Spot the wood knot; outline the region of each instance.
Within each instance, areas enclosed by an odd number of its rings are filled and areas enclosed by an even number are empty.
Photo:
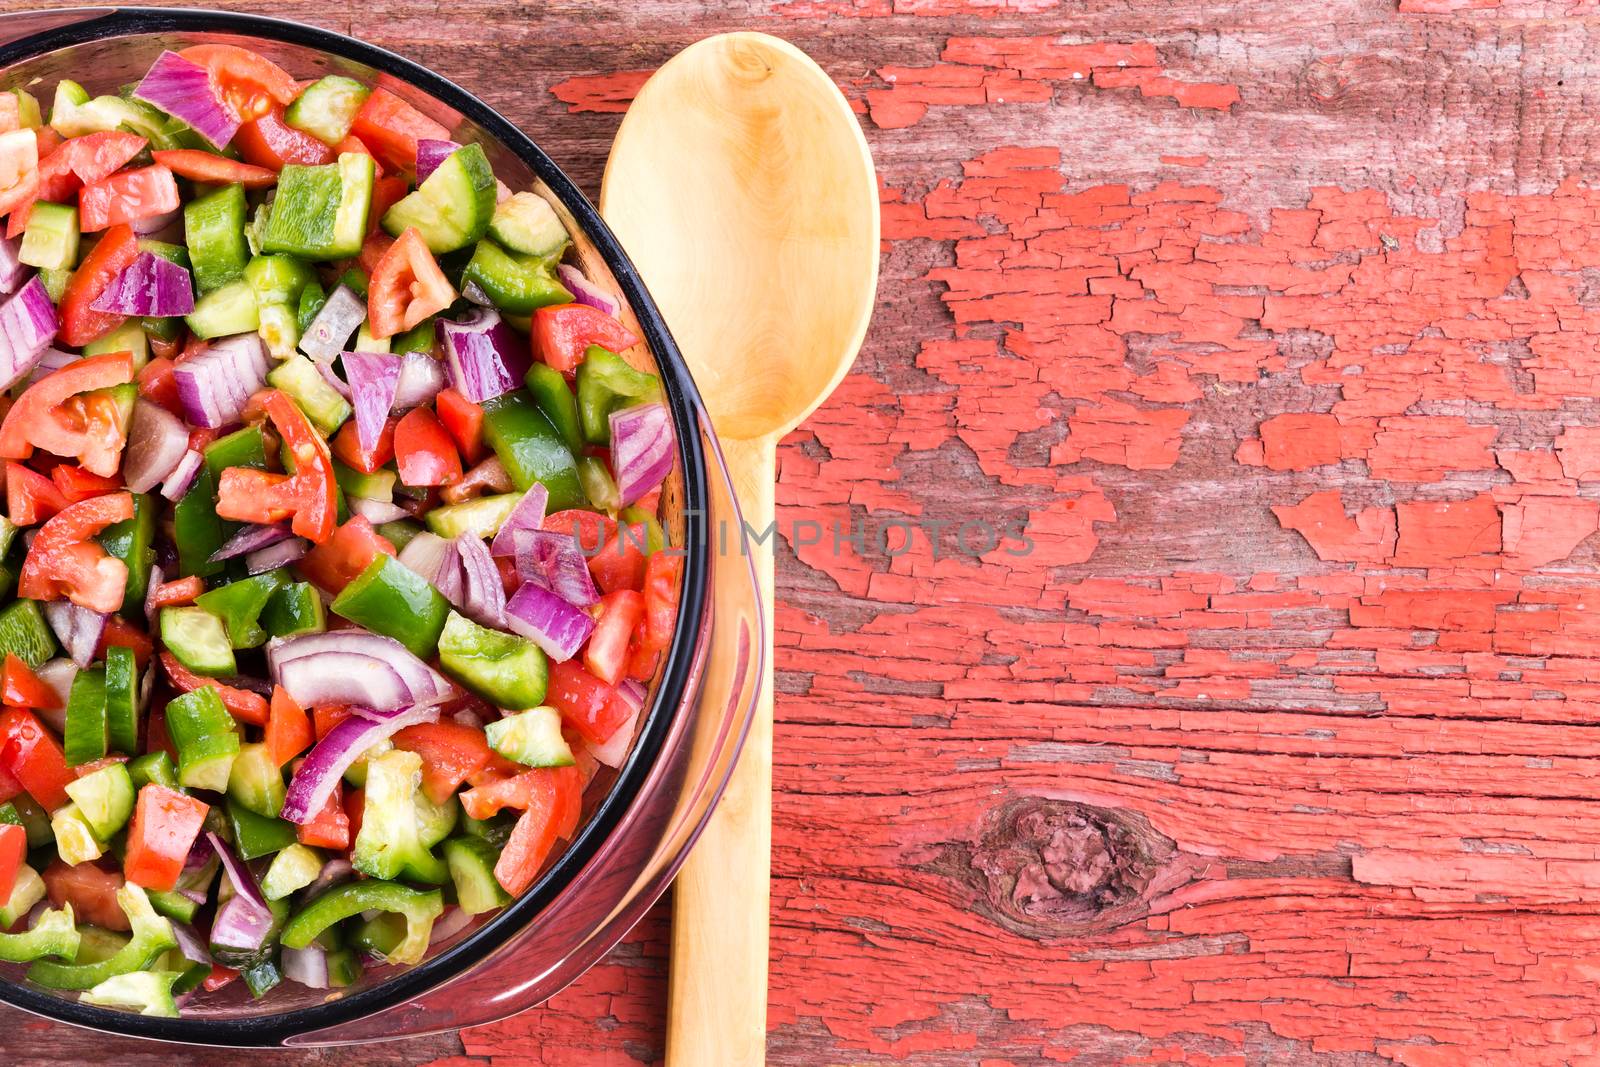
[[[1310,62],[1302,72],[1301,83],[1309,99],[1324,110],[1341,111],[1354,109],[1373,96],[1371,90],[1395,76],[1394,63],[1382,57],[1367,55],[1323,56]]]
[[[1016,934],[1036,939],[1076,936],[1114,928],[1147,915],[1149,900],[1189,880],[1192,870],[1173,842],[1136,813],[1029,795],[1015,798],[988,813],[976,842],[951,843],[930,867],[966,887],[974,910]]]

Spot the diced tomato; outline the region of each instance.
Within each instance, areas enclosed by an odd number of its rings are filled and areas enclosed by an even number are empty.
[[[353,839],[350,820],[343,805],[342,786],[336,783],[334,790],[318,813],[309,822],[298,825],[297,836],[300,843],[308,846],[342,850],[349,847]]]
[[[556,826],[558,837],[570,839],[578,827],[582,813],[583,791],[593,773],[593,766],[587,773],[578,765],[554,768],[557,789]]]
[[[10,519],[19,526],[30,526],[48,519],[65,507],[67,502],[51,479],[13,461],[5,463],[7,508]]]
[[[531,331],[534,347],[546,364],[564,373],[572,373],[583,360],[589,345],[598,345],[612,352],[619,352],[639,343],[639,338],[613,317],[593,307],[576,303],[539,308],[533,315]]]
[[[656,651],[665,650],[670,644],[676,623],[683,566],[683,555],[670,551],[659,551],[647,556],[643,591],[644,597],[643,646]]]
[[[362,825],[364,810],[364,789],[358,788],[352,788],[344,791],[342,805],[349,827],[350,839],[352,843],[359,834]]]
[[[449,721],[442,720],[436,723],[415,725],[398,731],[393,738],[394,747],[419,754],[422,759],[422,789],[435,804],[444,804],[463,782],[489,764],[494,755],[483,730]]]
[[[0,422],[0,458],[26,459],[36,447],[60,457],[77,458],[86,470],[105,477],[116,476],[126,436],[114,400],[103,392],[91,392],[133,381],[132,354],[123,351],[76,360],[40,379],[24,391]]]
[[[382,339],[413,328],[429,317],[449,307],[456,298],[456,292],[446,278],[420,234],[414,227],[406,230],[382,255],[372,270],[368,288],[368,320],[372,337]]]
[[[451,387],[441,391],[434,399],[438,418],[454,440],[468,463],[475,464],[483,459],[487,451],[483,433],[484,411],[481,406],[467,399],[458,391]]]
[[[233,142],[248,163],[277,172],[288,164],[321,165],[333,162],[336,157],[332,148],[314,136],[286,124],[283,119],[283,108],[277,105],[253,120],[240,125]]]
[[[624,676],[629,650],[629,643],[634,631],[644,615],[644,598],[638,591],[624,589],[603,595],[600,601],[598,619],[585,647],[584,664],[594,676],[614,687]]]
[[[148,601],[153,608],[173,607],[192,604],[197,597],[206,591],[204,580],[198,576],[191,575],[157,585],[149,594]]]
[[[142,670],[149,662],[154,651],[153,640],[144,630],[117,615],[109,615],[96,652],[96,659],[103,659],[107,648],[115,646],[128,648],[134,655],[137,666]]]
[[[312,548],[295,566],[303,577],[329,592],[337,594],[365,568],[379,552],[393,556],[398,555],[393,544],[376,532],[368,520],[360,516],[355,516],[338,528],[328,540]]]
[[[22,794],[24,791],[19,781],[0,765],[0,803],[10,800]]]
[[[482,779],[475,787],[462,793],[460,797],[464,812],[471,818],[482,820],[489,818],[506,808],[525,809],[547,781],[549,768],[536,768],[512,775]]]
[[[69,505],[41,527],[26,555],[18,582],[18,595],[46,602],[64,596],[81,606],[107,614],[118,610],[124,597],[128,566],[120,560],[109,556],[93,538],[108,526],[133,517],[132,496],[127,491],[100,496]]]
[[[639,589],[644,581],[646,562],[644,549],[648,542],[643,525],[636,524],[623,528],[614,520],[600,513],[572,509],[555,513],[544,520],[543,528],[562,532],[576,539],[588,557],[588,564],[591,574],[603,592],[613,592],[620,589]]]
[[[378,158],[397,170],[415,171],[417,142],[424,139],[449,140],[450,131],[395,95],[381,88],[373,90],[357,114],[351,132],[370,147]]]
[[[90,343],[116,328],[125,320],[125,316],[93,310],[90,306],[118,274],[133,262],[139,253],[138,239],[130,227],[121,225],[110,228],[80,264],[69,280],[59,306],[61,343],[76,347]]]
[[[292,477],[248,468],[224,469],[219,485],[218,516],[245,522],[270,523],[292,517],[292,532],[319,544],[328,540],[334,532],[337,503],[337,490],[329,448],[291,398],[274,388],[258,394],[267,413],[295,460],[296,472]]]
[[[462,478],[463,470],[461,460],[452,439],[431,409],[421,405],[399,419],[394,436],[395,457],[401,483],[414,487],[450,485]]]
[[[151,155],[156,163],[165,166],[177,176],[207,184],[239,184],[248,189],[268,188],[277,183],[277,174],[274,170],[236,161],[207,151],[190,149],[152,151]]]
[[[35,198],[40,184],[38,141],[32,134],[21,130],[0,134],[0,213],[9,212],[29,203]]]
[[[209,806],[199,800],[151,781],[140,789],[126,843],[124,873],[127,881],[150,890],[169,891],[175,888],[189,852],[202,828]]]
[[[597,745],[603,744],[632,717],[632,707],[614,688],[593,675],[574,659],[551,664],[546,702],[560,712],[565,723],[573,727],[587,740]]]
[[[407,195],[409,185],[403,177],[396,175],[379,178],[375,181],[369,211],[369,226],[373,232],[379,232],[382,216],[396,203]],[[347,140],[360,141],[352,137]]]
[[[70,902],[76,919],[111,931],[128,932],[130,924],[115,895],[125,882],[121,872],[107,870],[92,862],[69,866],[57,858],[41,872],[51,904],[58,907]]]
[[[3,692],[3,703],[7,706],[50,710],[62,707],[60,698],[53,688],[41,680],[26,663],[14,654],[6,652],[3,669],[0,673],[0,688]]]
[[[100,181],[112,175],[137,156],[147,144],[146,138],[121,131],[100,131],[56,143],[48,153],[41,150],[36,198],[18,206],[12,213],[11,224],[17,233],[8,228],[7,236],[20,235],[30,217],[33,204],[39,200],[61,203],[71,202],[84,184]]]
[[[222,44],[201,44],[182,49],[178,54],[193,63],[206,67],[222,99],[241,121],[258,117],[272,109],[273,102],[284,107],[298,96],[297,82],[290,74],[258,53],[238,46]]]
[[[178,759],[177,751],[166,728],[164,711],[152,709],[146,720],[144,751],[149,753],[164,752],[176,763]]]
[[[173,686],[182,692],[191,692],[203,686],[214,688],[225,708],[240,722],[258,726],[266,725],[269,716],[267,699],[251,691],[221,684],[214,679],[196,675],[182,666],[170,652],[163,651],[160,655],[160,660],[167,675]]]
[[[386,421],[375,448],[369,452],[364,452],[361,448],[355,420],[348,420],[331,441],[331,449],[334,456],[348,466],[363,473],[374,473],[394,458],[394,432],[398,420],[391,418]]]
[[[357,259],[358,266],[370,276],[378,267],[384,256],[395,243],[395,239],[380,229],[374,229],[366,236]]]
[[[135,222],[176,211],[180,204],[177,186],[172,172],[165,165],[155,164],[148,167],[122,171],[88,185],[79,191],[80,226],[84,232],[97,232],[119,224]]]
[[[239,971],[219,964],[213,964],[209,975],[201,983],[202,989],[207,992],[212,992],[225,987],[239,977]]]
[[[179,398],[175,373],[175,364],[171,358],[158,356],[149,361],[136,375],[140,396],[181,417],[185,414]]]
[[[349,134],[333,147],[337,155],[352,154],[361,154],[373,159],[375,179],[383,180],[385,171],[383,165],[372,153],[368,146],[353,134]],[[374,198],[369,208],[372,225],[376,225],[381,213],[378,208],[378,186],[374,186]],[[406,184],[401,180],[402,188]]]
[[[51,470],[51,478],[67,503],[73,503],[118,490],[122,483],[117,479],[96,475],[72,464],[59,464]]]
[[[509,894],[518,895],[531,885],[558,839],[576,827],[574,800],[581,804],[580,783],[575,773],[557,774],[547,770],[530,772],[539,776],[529,788],[523,811],[495,866],[495,878]],[[566,772],[573,772],[575,768],[560,768]]]
[[[343,721],[353,713],[349,705],[331,704],[329,705],[317,705],[311,709],[311,713],[315,735],[318,740],[327,735],[338,723]]]
[[[276,766],[281,768],[312,745],[314,739],[311,722],[306,712],[287,691],[280,687],[275,687],[269,705],[269,717],[266,727],[264,741],[268,752]]]
[[[0,899],[9,899],[14,888],[17,874],[24,861],[27,848],[26,832],[22,826],[9,823],[0,823]]]
[[[52,810],[67,802],[65,786],[76,778],[67,765],[60,742],[31,710],[9,707],[0,712],[0,763],[40,805]]]

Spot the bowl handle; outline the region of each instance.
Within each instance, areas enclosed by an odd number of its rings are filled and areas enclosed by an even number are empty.
[[[26,10],[0,14],[0,45],[6,45],[33,35],[113,14],[118,10],[113,7],[77,7],[57,10]]]
[[[462,974],[397,1006],[339,1025],[290,1037],[283,1044],[295,1047],[338,1045],[426,1035],[495,1022],[543,1003],[589,968],[621,940],[663,893],[705,825],[733,770],[758,697],[766,655],[764,617],[753,553],[716,438],[702,414],[702,436],[708,452],[710,514],[707,521],[711,583],[701,633],[708,635],[695,649],[690,684],[660,750],[661,754],[626,816],[580,873],[527,925]]]

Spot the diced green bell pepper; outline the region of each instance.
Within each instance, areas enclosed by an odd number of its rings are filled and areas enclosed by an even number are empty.
[[[529,639],[482,626],[451,610],[437,643],[440,663],[445,673],[495,706],[513,710],[535,708],[544,700],[548,681],[548,665],[544,652]]]
[[[450,604],[430,583],[387,554],[380,553],[331,603],[333,612],[373,632],[394,638],[420,658],[429,659],[436,653]]]
[[[326,629],[325,611],[322,599],[315,587],[310,582],[298,582],[281,585],[268,600],[260,616],[260,624],[271,637],[287,637],[307,633],[321,632]]]
[[[555,262],[550,259],[523,255],[508,251],[491,239],[485,238],[477,243],[474,252],[463,273],[463,285],[474,282],[496,307],[514,314],[528,314],[542,307],[573,302],[573,296],[560,282],[555,273]]]
[[[67,964],[44,961],[35,962],[26,974],[29,979],[46,988],[66,990],[87,990],[114,976],[144,970],[163,952],[177,944],[169,921],[154,911],[144,890],[137,885],[126,884],[117,890],[117,899],[130,924],[132,936],[112,957],[95,963]]]
[[[61,908],[45,910],[28,930],[13,934],[0,933],[0,961],[12,963],[30,963],[47,956],[53,956],[66,961],[72,960],[78,951],[81,939],[75,925],[71,903],[64,903]]]
[[[233,833],[235,849],[244,860],[251,860],[277,852],[296,843],[298,839],[296,826],[280,818],[261,815],[230,798],[227,804],[227,816]]]
[[[576,375],[577,401],[585,439],[592,444],[608,444],[610,440],[609,418],[611,413],[660,396],[660,382],[656,376],[633,368],[619,356],[597,345],[590,345]]]
[[[155,560],[153,544],[158,509],[149,494],[132,494],[134,511],[132,518],[108,526],[99,537],[99,542],[108,555],[121,560],[127,566],[128,574],[122,610],[131,612],[141,610],[148,587],[149,576]]]
[[[449,875],[444,863],[432,854],[421,841],[416,803],[421,781],[421,757],[415,753],[394,749],[368,762],[361,827],[354,843],[351,861],[356,870],[373,878],[394,879],[403,875],[412,880],[440,885]]]
[[[526,390],[515,390],[485,403],[484,432],[486,438],[518,490],[525,491],[535,482],[544,484],[549,494],[548,510],[552,512],[582,506],[585,501],[577,473],[576,460],[550,421],[535,405]]]
[[[386,911],[399,913],[407,919],[407,935],[388,957],[390,963],[415,964],[421,961],[426,951],[433,923],[443,912],[443,896],[438,890],[422,891],[389,881],[367,880],[339,885],[318,896],[292,918],[282,932],[281,943],[288,948],[305,948],[329,926],[366,911]]]
[[[175,791],[181,788],[176,769],[170,756],[164,751],[157,751],[133,758],[127,765],[136,792],[146,784],[153,782]]]
[[[556,429],[567,448],[575,456],[582,455],[586,443],[579,415],[577,400],[563,373],[536,359],[525,374],[525,382],[536,405]]]
[[[174,508],[174,535],[177,551],[180,577],[192,576],[209,577],[223,571],[223,564],[209,559],[223,544],[226,536],[223,522],[216,514],[217,480],[208,467],[202,465],[193,485]]]
[[[281,568],[216,587],[195,598],[195,605],[221,619],[233,649],[248,649],[258,647],[266,641],[268,634],[259,624],[260,617],[269,600],[288,580],[287,572]]]
[[[150,970],[118,974],[106,979],[80,995],[79,999],[82,1003],[131,1011],[147,1016],[177,1018],[179,1013],[174,992],[175,985],[181,976],[179,972],[170,970]]]
[[[327,295],[319,282],[314,279],[302,289],[296,304],[296,320],[301,336],[308,329],[326,302]]]

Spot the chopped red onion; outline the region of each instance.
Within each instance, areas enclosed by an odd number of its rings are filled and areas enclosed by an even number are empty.
[[[377,448],[396,394],[402,365],[402,358],[388,353],[347,351],[340,356],[351,394],[358,442],[363,452],[370,453]]]
[[[292,538],[249,553],[245,558],[247,575],[257,575],[271,571],[298,561],[309,552],[310,544],[305,538]]]
[[[428,531],[423,531],[416,534],[398,554],[398,561],[419,576],[431,582],[437,577],[440,567],[453,552],[453,546],[451,542]]]
[[[491,542],[490,553],[496,556],[507,556],[516,554],[515,537],[516,531],[540,529],[545,518],[549,492],[543,484],[535,482],[523,495],[504,521]]]
[[[412,706],[381,712],[363,708],[338,723],[315,744],[291,779],[279,816],[292,823],[305,824],[320,812],[347,769],[373,745],[407,726],[438,721],[439,707]]]
[[[444,364],[427,352],[411,352],[404,355],[392,410],[403,411],[419,406],[434,399],[447,385]]]
[[[289,539],[293,536],[287,524],[267,525],[257,525],[252,524],[243,527],[209,558],[209,562],[220,562],[264,548]]]
[[[177,239],[173,243],[182,243],[182,234],[181,227],[182,211],[181,207],[170,212],[143,217],[129,222],[130,227],[136,234],[153,236],[168,230],[175,231],[170,235]]]
[[[598,602],[599,596],[582,547],[573,534],[550,530],[521,530],[514,535],[516,569],[520,580],[547,588],[576,607],[587,608]]]
[[[527,344],[515,335],[495,310],[482,308],[457,321],[439,320],[439,327],[443,333],[451,383],[465,398],[475,403],[484,403],[519,386],[531,362]]]
[[[635,680],[624,678],[615,688],[617,693],[632,709],[630,716],[602,745],[588,744],[590,751],[600,763],[613,768],[619,768],[625,760],[632,743],[644,705],[646,694],[644,686]]]
[[[454,692],[448,681],[394,639],[358,630],[348,629],[270,641],[266,649],[273,680],[304,706],[334,703],[365,706],[385,712],[410,705],[431,705],[448,698]]]
[[[335,855],[327,859],[316,879],[305,891],[305,899],[314,900],[324,890],[353,876],[354,868],[347,858],[341,855]]]
[[[81,357],[77,354],[47,347],[27,374],[27,384],[31,385],[53,372],[62,368]]]
[[[351,512],[365,518],[375,526],[409,517],[409,513],[390,501],[382,501],[349,496],[347,502]]]
[[[472,279],[468,279],[462,284],[461,293],[462,297],[472,303],[484,307],[493,307],[493,301],[477,282]]]
[[[64,729],[65,709],[69,700],[71,686],[80,668],[70,657],[55,657],[35,669],[35,673],[52,691],[57,698],[57,709],[39,709],[37,714],[59,733]]]
[[[670,415],[664,405],[652,402],[612,412],[609,419],[611,434],[611,460],[622,506],[631,504],[659,485],[670,471],[673,459],[674,441]]]
[[[252,394],[264,386],[270,359],[265,343],[257,332],[235,335],[210,342],[205,349],[177,364],[174,371],[180,401],[191,425],[207,428],[223,427],[237,421]]]
[[[203,463],[203,455],[197,450],[189,449],[174,469],[163,482],[160,492],[165,499],[175,502],[181,499],[194,484]]]
[[[185,958],[193,962],[211,966],[214,962],[196,930],[188,924],[174,921],[171,925],[173,934],[180,952]],[[203,895],[200,902],[204,902]]]
[[[186,123],[215,147],[221,149],[226,147],[239,129],[239,118],[220,100],[208,70],[171,51],[163,51],[133,92],[133,96]]]
[[[620,318],[621,306],[620,300],[593,283],[576,267],[562,262],[556,268],[559,279],[564,287],[572,293],[576,302],[593,307],[615,318]]]
[[[285,978],[308,988],[319,990],[329,988],[329,980],[326,951],[314,944],[302,949],[282,948],[281,953],[282,971]]]
[[[42,362],[58,330],[57,312],[37,274],[0,305],[0,382],[5,382],[0,388],[8,388]]]
[[[274,917],[253,876],[229,845],[214,832],[209,831],[204,835],[220,860],[235,891],[234,896],[218,908],[210,930],[210,942],[216,945],[248,951],[258,950],[264,946],[274,926]]]
[[[534,641],[555,661],[562,662],[572,658],[595,627],[595,621],[586,612],[532,581],[521,586],[510,599],[505,608],[506,622],[511,630]]]
[[[0,238],[0,295],[7,295],[15,292],[29,272],[29,268],[20,261],[20,240]]]
[[[437,945],[448,940],[471,925],[473,916],[459,907],[447,906],[433,925],[429,937],[430,946]]]
[[[165,570],[159,563],[153,566],[149,577],[144,605],[144,610],[147,621],[151,628],[155,628],[160,608],[155,602],[155,593],[165,580]]]
[[[462,146],[450,140],[428,139],[419,139],[417,143],[416,164],[416,182],[420,185],[451,154]]]
[[[299,349],[318,363],[329,363],[338,355],[366,318],[367,303],[346,285],[340,285],[329,296],[309,325],[298,345]]]
[[[72,660],[81,668],[86,668],[93,662],[107,623],[107,615],[65,600],[45,602],[43,610],[49,625]]]
[[[462,563],[463,585],[461,601],[458,606],[464,615],[485,626],[503,629],[506,625],[506,602],[503,585],[498,568],[483,541],[472,533],[462,533],[455,540],[455,549]]]
[[[188,451],[189,432],[181,421],[165,409],[142,398],[136,398],[123,459],[122,475],[128,489],[136,493],[148,493],[173,473]]]
[[[188,315],[194,310],[193,286],[189,271],[165,258],[150,252],[143,252],[115,276],[90,306],[93,310],[135,317],[170,317]]]

